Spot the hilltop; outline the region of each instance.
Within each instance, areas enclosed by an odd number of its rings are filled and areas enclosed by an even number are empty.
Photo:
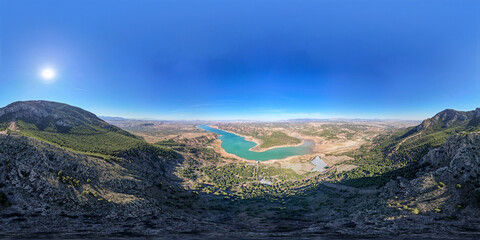
[[[459,111],[451,109],[447,109],[438,113],[433,117],[425,120],[419,125],[412,129],[411,134],[416,133],[422,131],[434,131],[452,127],[460,127],[464,130],[474,131],[476,130],[480,130],[480,107],[475,110],[471,111]]]
[[[480,108],[472,111],[459,111],[447,109],[438,113],[431,118],[426,119],[419,125],[398,130],[388,134],[381,135],[374,139],[371,144],[366,144],[359,149],[347,154],[355,159],[354,164],[360,165],[360,167],[349,172],[337,175],[346,184],[353,186],[365,186],[374,185],[381,186],[387,183],[390,179],[400,176],[408,178],[414,177],[419,166],[418,165],[419,160],[431,150],[444,144],[450,136],[461,133],[468,133],[480,131]]]
[[[102,120],[92,113],[66,104],[46,101],[26,101],[22,102],[16,102],[0,109],[0,125],[5,129],[12,125],[23,135],[33,137],[46,142],[81,153],[85,153],[96,157],[121,159],[128,155],[134,154],[140,149],[168,157],[175,157],[175,153],[168,149],[148,144],[143,139]]]
[[[114,131],[124,135],[134,137],[131,134],[105,122],[92,113],[79,108],[62,103],[47,101],[18,101],[10,104],[0,109],[0,125],[4,125],[10,122],[17,122],[21,130],[29,130],[33,129],[41,131],[45,131],[63,133],[75,133],[78,131],[84,131],[85,134],[92,134],[101,129],[104,130]]]

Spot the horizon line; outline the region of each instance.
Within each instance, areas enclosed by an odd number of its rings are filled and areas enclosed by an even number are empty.
[[[150,118],[135,118],[116,116],[111,116],[100,115],[96,116],[103,120],[108,121],[129,121],[127,120],[134,121],[192,121],[215,122],[229,122],[240,121],[247,122],[251,121],[260,122],[278,122],[301,121],[309,122],[314,121],[329,121],[333,122],[350,121],[369,121],[373,122],[378,121],[388,121],[407,122],[422,121],[426,119],[406,119],[384,118],[298,118],[269,120],[261,119],[180,119],[182,118],[176,119],[172,119]]]

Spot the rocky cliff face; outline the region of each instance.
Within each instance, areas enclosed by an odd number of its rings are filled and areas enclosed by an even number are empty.
[[[469,183],[474,183],[478,184],[480,173],[480,135],[479,131],[474,133],[454,135],[447,139],[446,143],[440,147],[432,150],[425,156],[421,159],[420,164],[426,166],[425,171],[435,170],[435,172],[439,171],[444,173],[445,177],[450,177],[457,180],[458,182]]]
[[[0,109],[0,118],[4,121],[15,121],[21,119],[25,119],[32,122],[41,121],[45,119],[53,119],[61,125],[72,125],[75,123],[88,122],[95,121],[100,122],[95,115],[81,109],[64,104],[54,102],[42,101],[24,101],[22,102],[15,102],[6,106],[6,107]],[[67,114],[64,109],[70,108]]]
[[[58,128],[67,133],[72,127],[79,126],[92,130],[96,127],[117,131],[124,131],[105,122],[92,113],[91,113],[80,108],[61,103],[46,101],[22,101],[12,103],[3,108],[0,108],[0,123],[5,123],[23,121],[34,125],[39,130],[45,130],[49,127]],[[129,134],[126,131],[125,134]]]
[[[116,216],[127,217],[137,217],[158,212],[163,208],[151,207],[163,205],[167,197],[172,195],[170,189],[165,189],[169,184],[165,161],[169,161],[170,165],[175,165],[176,159],[167,159],[143,148],[127,151],[122,161],[109,160],[110,158],[94,157],[74,152],[19,134],[0,135],[0,190],[3,194],[2,201],[12,207],[1,209],[6,215],[21,216],[28,215],[33,213],[44,216],[56,216],[60,214],[65,214],[76,217],[86,214],[92,214],[115,218]],[[4,108],[0,108],[0,119],[7,122],[24,121],[35,125],[40,131],[42,126],[80,126],[84,129],[90,127],[94,132],[100,129],[108,134],[112,131],[130,136],[140,142],[136,137],[120,129],[105,122],[89,112],[66,104],[44,101],[26,101],[13,103]],[[89,141],[85,141],[81,143],[92,145],[93,150],[96,146]],[[109,144],[110,142],[100,141],[96,144]],[[75,139],[77,135],[72,134],[70,138]]]
[[[187,206],[195,200],[196,196],[178,187],[173,176],[165,170],[165,160],[159,159],[148,154],[138,154],[133,161],[121,162],[110,161],[71,152],[55,146],[27,137],[11,135],[0,135],[0,216],[1,236],[12,236],[20,233],[47,233],[56,229],[57,233],[79,234],[90,231],[96,234],[130,231],[139,233],[148,235],[149,231],[160,232],[172,231],[172,227],[187,224],[185,221],[165,226],[167,219],[173,218],[185,218],[185,212],[179,210],[181,206]],[[174,160],[168,160],[170,165],[175,166]],[[190,221],[194,221],[196,217],[189,217]],[[64,235],[54,235],[59,237]]]
[[[443,111],[438,113],[433,117],[425,120],[419,125],[413,129],[415,133],[416,132],[429,129],[436,130],[434,129],[445,128],[450,127],[457,124],[462,124],[473,125],[478,126],[480,117],[480,107],[475,110],[471,111],[458,111],[451,109],[447,109]]]
[[[419,168],[415,179],[409,180],[402,178],[389,182],[384,188],[385,193],[384,197],[392,199],[391,203],[393,207],[406,206],[417,209],[423,218],[436,219],[456,220],[450,225],[457,225],[458,228],[464,228],[468,231],[480,231],[480,132],[474,132],[472,133],[462,133],[451,136],[443,145],[428,152],[418,163]]]
[[[136,163],[119,163],[106,161],[102,159],[89,157],[85,155],[66,151],[62,149],[27,137],[11,136],[0,136],[0,178],[2,182],[0,190],[6,194],[12,207],[8,210],[22,214],[35,212],[46,215],[57,214],[61,212],[69,212],[74,215],[80,209],[83,213],[94,212],[101,212],[107,216],[114,208],[117,213],[119,209],[124,208],[129,209],[131,216],[140,214],[130,208],[130,204],[142,205],[151,200],[146,198],[149,194],[159,193],[163,174],[163,167],[161,162],[154,161],[146,156]]]

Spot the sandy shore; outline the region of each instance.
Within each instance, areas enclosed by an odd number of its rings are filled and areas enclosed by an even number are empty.
[[[314,153],[304,155],[300,155],[292,156],[281,159],[275,159],[264,161],[259,161],[259,164],[266,166],[278,167],[282,168],[286,168],[294,170],[297,174],[303,174],[311,172],[315,165],[311,163],[312,159],[317,156],[320,156],[322,159],[330,168],[325,171],[320,172],[316,172],[316,174],[322,174],[326,172],[330,172],[334,171],[341,172],[349,170],[358,167],[354,165],[348,165],[342,164],[342,162],[353,159],[347,156],[329,156],[316,152],[312,152]],[[250,164],[255,164],[257,160],[248,160],[226,152],[221,146],[222,142],[220,139],[216,139],[212,145],[215,151],[221,155],[227,162],[237,163],[242,162]]]
[[[302,138],[300,138],[301,142],[297,144],[291,144],[279,145],[266,148],[260,148],[260,147],[263,143],[263,141],[250,136],[243,135],[238,133],[236,133],[222,129],[221,129],[217,126],[211,125],[210,127],[237,135],[242,137],[246,139],[245,140],[253,142],[257,143],[255,144],[257,145],[249,149],[250,151],[259,152],[264,152],[272,149],[286,147],[295,147],[300,146],[304,143],[304,139]]]
[[[352,158],[344,156],[325,155],[328,154],[333,154],[343,152],[357,148],[361,145],[358,141],[348,141],[340,143],[324,141],[320,138],[313,138],[300,135],[302,134],[297,134],[302,141],[301,144],[281,146],[277,146],[261,150],[255,152],[260,152],[279,147],[294,146],[298,146],[304,143],[304,139],[308,139],[315,142],[315,146],[310,154],[292,156],[281,159],[275,159],[264,161],[259,161],[260,165],[292,169],[299,174],[303,174],[311,172],[315,165],[310,162],[317,156],[320,156],[323,161],[330,167],[327,171],[317,172],[317,174],[334,171],[342,172],[358,167],[354,165],[345,165],[343,162]],[[244,162],[252,165],[257,160],[248,160],[227,152],[221,147],[222,142],[220,139],[216,139],[212,144],[215,151],[221,155],[226,160],[229,162]],[[261,144],[261,140],[228,131],[227,132],[235,134],[245,138],[246,140],[255,142],[257,147]],[[223,131],[226,131],[215,126],[210,126]],[[252,147],[250,150],[254,151]]]
[[[259,161],[259,164],[267,166],[272,166],[284,168],[288,168],[293,170],[299,174],[303,174],[311,171],[315,166],[310,162],[314,157],[318,155],[318,153],[310,153],[312,154],[292,156],[281,159],[275,159],[264,161]],[[227,152],[221,147],[222,142],[220,139],[216,139],[212,145],[215,151],[221,155],[227,162],[242,162],[250,164],[253,164],[257,162],[256,160],[248,160]]]
[[[212,144],[214,150],[218,153],[220,153],[221,156],[225,158],[233,158],[233,159],[242,161],[247,162],[252,162],[256,160],[249,160],[245,159],[233,154],[226,152],[223,147],[221,147],[222,142],[220,139],[216,139]]]

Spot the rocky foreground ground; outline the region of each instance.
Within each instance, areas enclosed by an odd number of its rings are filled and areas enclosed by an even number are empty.
[[[176,162],[156,161],[149,155],[140,156],[130,162],[109,161],[71,152],[34,139],[16,135],[0,136],[0,172],[2,199],[0,210],[1,237],[109,237],[152,236],[169,238],[175,236],[196,237],[271,238],[283,236],[290,237],[386,237],[399,238],[424,237],[471,238],[480,237],[479,185],[478,176],[480,169],[480,133],[454,135],[442,146],[429,152],[420,162],[421,167],[415,179],[409,180],[400,178],[390,182],[382,189],[363,190],[325,185],[320,189],[331,194],[323,196],[333,201],[343,199],[334,205],[335,210],[330,206],[319,207],[316,211],[275,221],[270,221],[261,214],[249,216],[233,211],[235,204],[229,209],[209,209],[211,204],[221,200],[213,196],[197,195],[176,187],[178,181],[165,166]],[[352,200],[343,200],[348,196],[353,196]],[[321,201],[310,197],[307,201]]]

